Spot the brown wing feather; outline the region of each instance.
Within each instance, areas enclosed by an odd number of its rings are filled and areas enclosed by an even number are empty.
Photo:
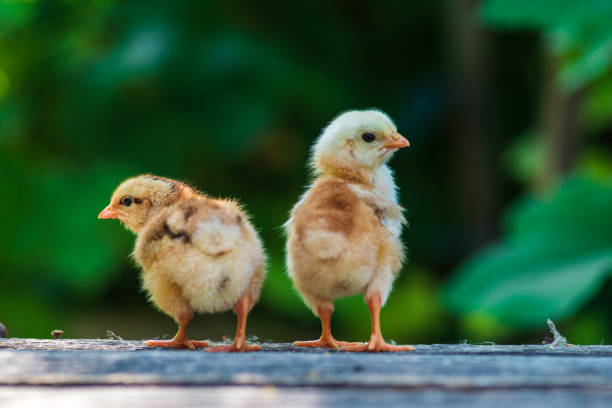
[[[320,259],[330,259],[338,257],[346,248],[349,244],[350,237],[358,230],[358,214],[363,210],[359,200],[343,181],[332,179],[325,179],[318,182],[313,186],[306,199],[295,212],[293,222],[295,234],[298,241],[307,252]]]

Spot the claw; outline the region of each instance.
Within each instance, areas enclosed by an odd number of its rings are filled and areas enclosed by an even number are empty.
[[[150,340],[145,342],[146,346],[151,347],[162,347],[166,348],[187,349],[194,350],[197,348],[201,348],[208,347],[209,343],[202,341],[193,341],[186,339],[181,340],[173,339],[171,340]]]
[[[340,351],[357,352],[394,352],[411,351],[415,349],[411,346],[405,345],[394,345],[387,343],[383,340],[382,342],[374,343],[369,342],[363,345],[359,346],[354,346],[342,347]]]
[[[326,338],[322,337],[320,339],[311,341],[297,341],[293,343],[297,347],[320,348],[326,348],[330,349],[339,350],[344,347],[357,346],[362,345],[365,343],[356,342],[352,342],[338,341],[331,337]]]
[[[258,345],[249,345],[243,342],[241,346],[235,343],[231,345],[218,346],[208,347],[205,351],[212,352],[245,352],[260,351],[261,347]]]

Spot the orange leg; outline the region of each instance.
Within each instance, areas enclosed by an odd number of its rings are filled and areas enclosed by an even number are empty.
[[[364,343],[359,343],[339,341],[335,340],[332,335],[330,326],[332,313],[333,313],[333,306],[331,309],[329,306],[319,305],[317,309],[322,325],[322,333],[320,339],[312,341],[298,341],[294,342],[294,345],[299,347],[322,348],[331,348],[337,350],[345,346],[354,346],[361,345]]]
[[[381,332],[380,322],[381,298],[380,293],[375,293],[367,299],[368,306],[370,311],[372,322],[372,334],[369,342],[366,345],[342,347],[342,351],[367,352],[374,352],[385,351],[389,352],[406,351],[410,351],[414,349],[408,345],[399,346],[386,343]]]
[[[197,347],[207,347],[209,343],[201,341],[192,341],[187,338],[186,331],[187,326],[191,320],[192,315],[183,315],[179,317],[179,327],[176,334],[172,340],[150,340],[146,342],[146,346],[155,347],[178,348],[178,349],[187,348],[193,350]]]
[[[258,351],[262,348],[258,345],[250,345],[246,343],[246,324],[251,305],[251,300],[249,295],[244,295],[237,303],[234,308],[238,320],[237,325],[236,334],[232,345],[216,346],[207,348],[207,351],[214,352],[241,352]]]

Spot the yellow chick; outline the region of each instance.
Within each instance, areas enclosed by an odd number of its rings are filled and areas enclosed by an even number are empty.
[[[232,345],[208,347],[208,351],[259,351],[259,346],[246,344],[246,323],[248,314],[258,298],[265,275],[265,257],[261,241],[246,215],[234,201],[209,198],[183,183],[169,179],[150,175],[141,175],[127,180],[120,184],[112,195],[110,203],[99,215],[99,219],[117,219],[137,235],[133,257],[142,268],[142,282],[152,301],[159,309],[175,319],[179,327],[174,339],[166,341],[156,340],[147,341],[147,346],[181,348],[207,347],[207,343],[188,340],[185,329],[193,317],[194,311],[211,313],[234,309],[238,319],[236,335]]]
[[[285,227],[287,234],[287,263],[289,274],[308,307],[321,319],[322,334],[319,340],[294,343],[302,347],[320,347],[356,351],[410,351],[413,347],[392,345],[385,342],[380,329],[380,309],[385,303],[404,259],[404,251],[400,236],[405,221],[402,208],[397,204],[396,188],[391,171],[386,163],[398,149],[409,146],[409,142],[397,132],[396,127],[387,115],[377,110],[348,111],[335,118],[324,130],[314,146],[311,165],[314,171],[315,180],[293,209]],[[330,323],[336,298],[364,293],[372,318],[372,334],[368,343],[350,343],[335,340],[331,334]]]

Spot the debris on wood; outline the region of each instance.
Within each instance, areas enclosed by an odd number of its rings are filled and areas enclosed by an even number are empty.
[[[564,336],[562,336],[556,328],[554,323],[551,319],[547,319],[547,324],[550,330],[554,337],[552,343],[550,343],[550,347],[553,348],[559,346],[566,346],[568,345],[567,340]]]
[[[54,339],[61,339],[64,333],[64,331],[62,330],[53,330],[51,333]]]
[[[111,330],[107,330],[106,333],[108,341],[109,340],[119,340],[123,341],[124,339],[116,334]]]

